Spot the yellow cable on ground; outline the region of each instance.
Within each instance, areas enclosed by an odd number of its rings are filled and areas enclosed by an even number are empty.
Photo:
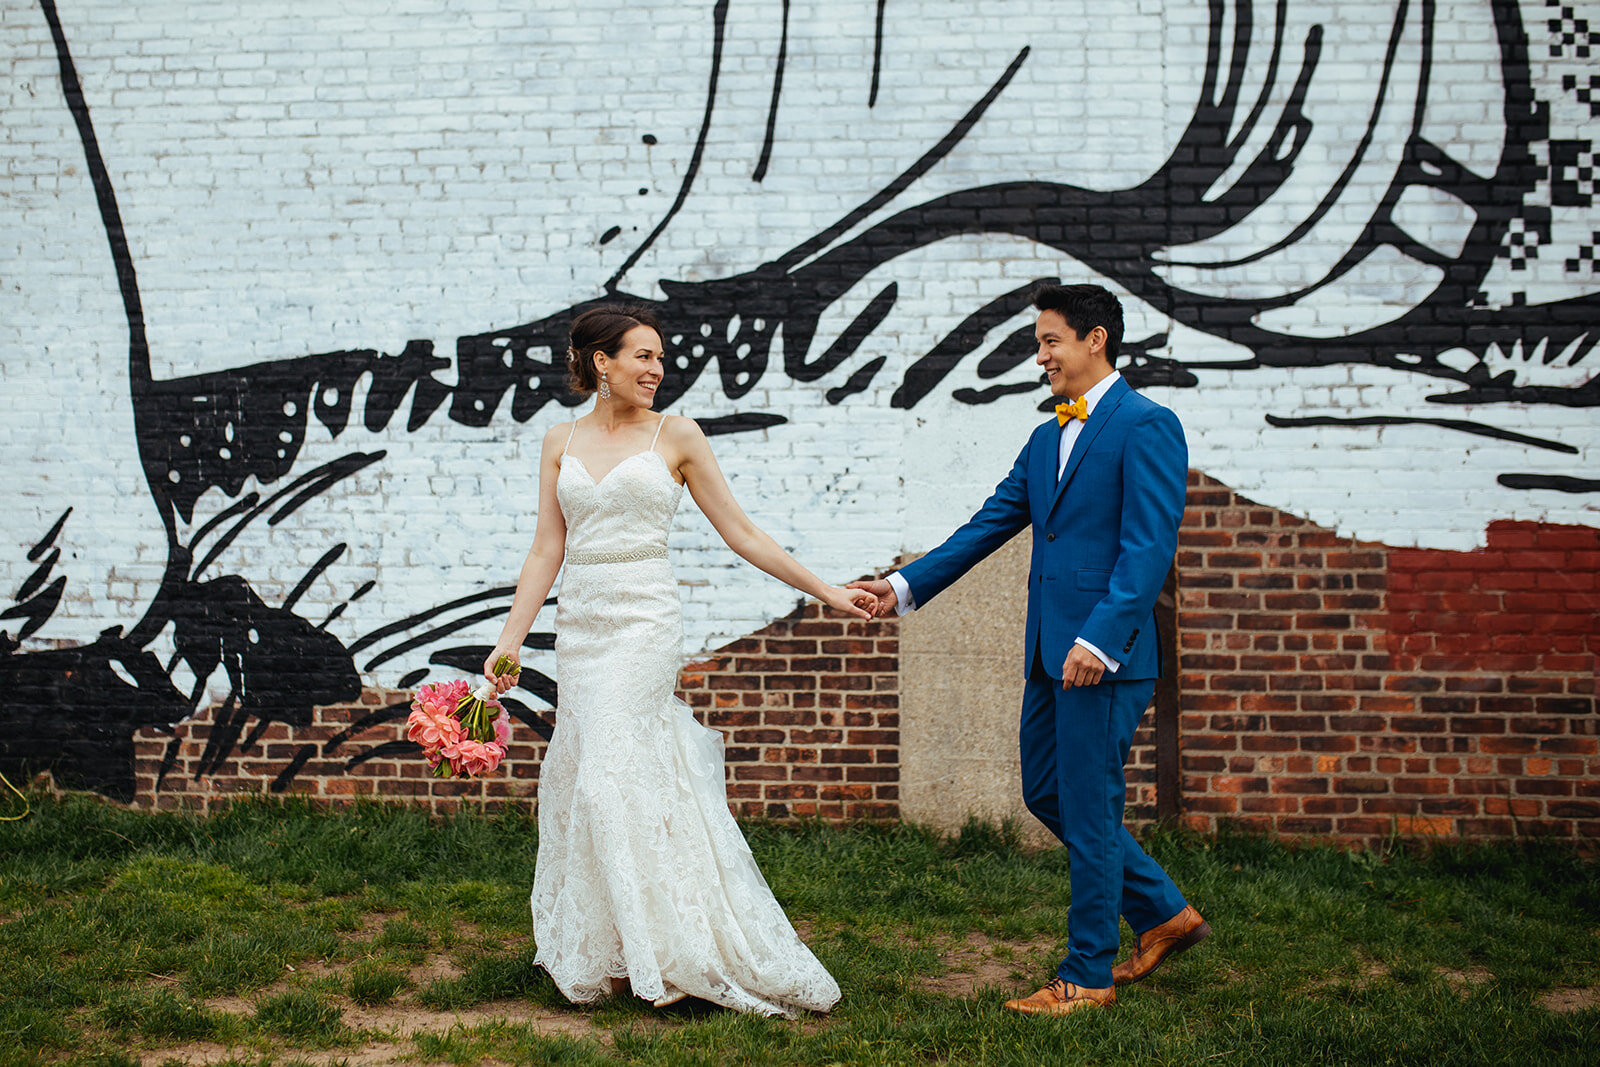
[[[24,802],[25,808],[21,814],[14,816],[8,816],[0,817],[0,821],[19,821],[26,818],[31,813],[31,805],[26,795],[16,788],[4,775],[0,773],[0,781]]]

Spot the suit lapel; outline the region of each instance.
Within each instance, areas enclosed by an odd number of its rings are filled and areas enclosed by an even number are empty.
[[[1058,424],[1053,420],[1035,430],[1036,435],[1042,434],[1048,439],[1044,443],[1033,448],[1028,473],[1028,491],[1031,519],[1036,522],[1042,522],[1053,502],[1055,489],[1055,474],[1059,464],[1060,437]]]
[[[1078,435],[1051,500],[1050,511],[1057,504],[1083,458],[1120,403],[1128,393],[1130,388],[1125,379],[1120,379],[1112,385],[1101,399]],[[1059,467],[1059,433],[1053,451],[1057,467]]]

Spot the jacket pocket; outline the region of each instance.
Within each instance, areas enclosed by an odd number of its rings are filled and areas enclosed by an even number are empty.
[[[1085,568],[1077,571],[1076,578],[1077,589],[1091,591],[1108,591],[1112,570],[1106,570]]]

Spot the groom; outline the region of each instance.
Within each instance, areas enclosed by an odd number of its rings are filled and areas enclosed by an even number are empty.
[[[1096,285],[1044,285],[1035,292],[1037,357],[1058,403],[1055,416],[1033,432],[1010,472],[979,511],[936,549],[883,580],[852,583],[879,596],[879,615],[923,605],[1031,523],[1033,541],[1025,638],[1026,676],[1020,730],[1022,784],[1027,808],[1068,847],[1071,895],[1067,957],[1046,987],[1005,1007],[1025,1013],[1058,1014],[1115,1003],[1115,985],[1137,982],[1167,958],[1201,941],[1211,929],[1123,826],[1125,759],[1159,673],[1158,636],[1152,609],[1171,565],[1185,499],[1187,452],[1181,427],[1174,413],[1133,391],[1113,369],[1123,330],[1122,308],[1114,295]],[[1119,911],[1139,935],[1131,958],[1113,968],[1119,942]]]

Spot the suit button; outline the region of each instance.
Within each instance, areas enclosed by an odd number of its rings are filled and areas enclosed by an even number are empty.
[[[1046,538],[1047,542],[1053,542],[1055,539],[1055,533],[1049,533]]]

